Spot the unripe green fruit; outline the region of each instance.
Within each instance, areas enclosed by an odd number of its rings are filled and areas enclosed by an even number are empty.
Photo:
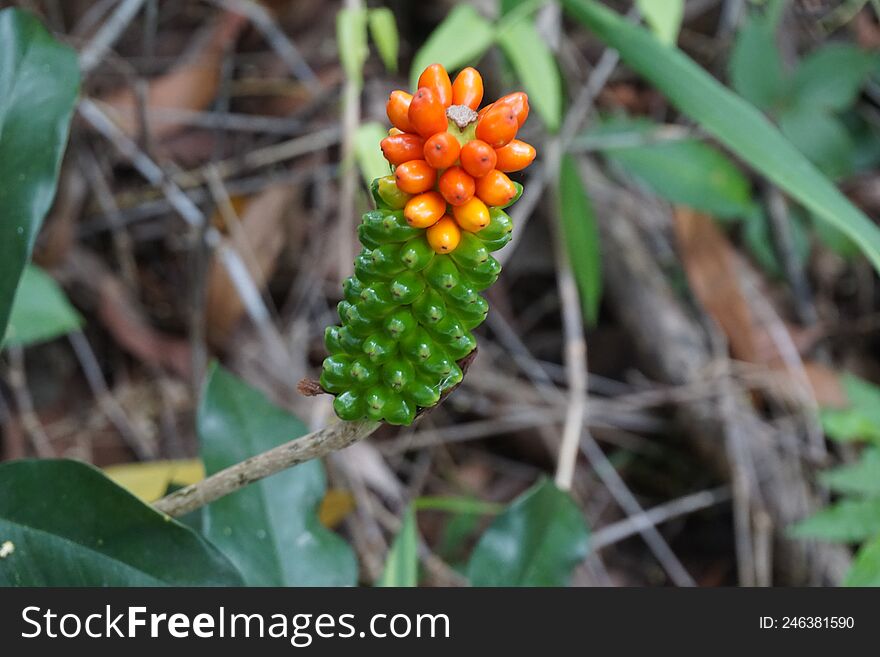
[[[497,279],[501,266],[489,253],[508,243],[512,224],[506,213],[496,208],[490,208],[490,224],[477,233],[462,232],[460,243],[451,254],[436,254],[426,239],[426,230],[410,227],[399,208],[406,199],[388,179],[379,179],[370,187],[379,209],[366,213],[357,231],[364,248],[355,261],[355,274],[343,283],[343,298],[337,308],[342,325],[327,328],[324,342],[330,355],[324,362],[320,382],[325,391],[335,394],[334,410],[341,419],[351,421],[365,418],[395,424],[412,424],[419,409],[431,408],[463,378],[460,362],[477,347],[471,331],[484,321],[489,305],[479,293]]]

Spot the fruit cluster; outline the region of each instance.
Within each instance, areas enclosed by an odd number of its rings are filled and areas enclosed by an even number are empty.
[[[518,188],[505,174],[525,169],[535,157],[535,148],[514,138],[528,116],[529,106],[526,94],[519,92],[507,95],[477,112],[483,93],[483,84],[479,73],[474,68],[465,68],[452,82],[442,66],[433,63],[420,75],[414,96],[400,90],[392,92],[387,103],[387,113],[393,127],[381,144],[384,156],[395,168],[394,176],[398,189],[411,196],[405,205],[404,216],[411,226],[427,229],[428,241],[437,253],[448,253],[456,248],[461,238],[461,231],[475,232],[486,226],[489,220],[488,207],[505,207],[518,195]]]
[[[535,148],[514,138],[529,112],[527,96],[520,92],[506,96],[476,112],[484,94],[482,80],[476,69],[466,68],[452,82],[443,67],[435,63],[421,74],[415,95],[395,90],[388,99],[387,112],[394,127],[380,145],[395,174],[375,180],[370,188],[378,209],[365,214],[357,232],[364,248],[355,261],[355,274],[343,284],[344,299],[337,305],[341,325],[328,327],[324,341],[330,356],[324,360],[320,382],[324,390],[335,395],[334,409],[342,420],[368,419],[396,424],[411,424],[419,410],[432,407],[463,378],[460,362],[477,347],[471,331],[485,320],[489,305],[479,293],[496,281],[501,266],[490,254],[508,243],[513,223],[503,209],[518,198],[523,188],[505,175],[529,166],[535,156]]]

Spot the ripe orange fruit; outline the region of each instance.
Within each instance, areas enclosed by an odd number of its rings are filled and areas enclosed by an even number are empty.
[[[413,96],[401,90],[396,90],[391,93],[386,105],[386,112],[389,119],[393,126],[404,132],[415,132],[408,118],[408,112]]]
[[[462,147],[459,156],[461,165],[467,173],[476,178],[484,176],[496,166],[497,157],[496,152],[490,145],[480,139],[475,139],[470,141]]]
[[[503,147],[496,150],[497,160],[495,167],[500,171],[505,172],[514,172],[519,171],[529,166],[536,156],[536,152],[535,148],[523,141],[514,139]]]
[[[424,142],[423,152],[424,159],[433,167],[439,169],[444,169],[453,165],[459,157],[461,147],[459,142],[450,132],[437,132]]]
[[[488,208],[480,199],[475,196],[465,203],[459,206],[453,207],[453,214],[456,221],[462,229],[472,232],[476,232],[488,226],[490,222],[490,216]]]
[[[420,87],[413,97],[408,110],[408,118],[413,130],[426,139],[436,133],[446,131],[448,124],[444,106],[435,93],[429,87]]]
[[[436,191],[428,191],[412,197],[406,204],[404,211],[404,215],[408,223],[415,228],[426,228],[436,223],[443,215],[446,209],[446,202],[442,196]]]
[[[511,180],[502,172],[496,169],[491,171],[485,176],[476,180],[476,194],[487,206],[506,206],[516,195],[516,188]]]
[[[397,185],[400,190],[410,194],[418,194],[430,190],[434,185],[436,181],[436,170],[423,160],[419,159],[406,162],[396,167],[394,175]]]
[[[413,133],[401,133],[396,135],[387,137],[381,141],[380,146],[386,159],[393,165],[398,165],[411,160],[422,159],[425,140]]]
[[[469,107],[473,110],[477,110],[482,99],[484,91],[482,78],[478,71],[471,67],[467,67],[458,74],[452,84],[452,103],[456,105],[464,105]]]
[[[515,111],[509,106],[496,104],[478,120],[475,133],[478,140],[482,140],[495,149],[505,145],[515,137],[519,127]]]
[[[528,96],[523,92],[515,92],[505,96],[495,101],[494,106],[498,107],[503,106],[510,107],[516,116],[518,124],[521,127],[525,122],[529,114],[529,109]]]
[[[447,169],[443,172],[438,181],[438,189],[443,196],[451,205],[456,206],[464,204],[472,198],[475,192],[475,184],[474,179],[459,166],[454,166]]]
[[[448,107],[452,104],[453,92],[452,85],[448,74],[443,66],[439,64],[432,64],[423,71],[418,80],[417,87],[419,88],[426,87],[431,89],[444,108]]]
[[[426,234],[429,245],[438,253],[448,253],[454,251],[461,239],[461,233],[459,227],[452,218],[446,215],[431,227],[427,229]]]

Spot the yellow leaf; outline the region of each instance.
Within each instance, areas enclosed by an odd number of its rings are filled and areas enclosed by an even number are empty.
[[[171,484],[182,486],[193,484],[203,479],[205,475],[203,463],[200,459],[188,459],[184,460],[171,460],[121,464],[110,466],[104,469],[105,474],[116,483],[122,486],[145,502],[152,502],[163,496]]]
[[[320,522],[326,527],[332,529],[339,525],[346,516],[354,510],[355,506],[354,498],[349,491],[337,489],[330,489],[326,493],[320,505],[318,515]]]

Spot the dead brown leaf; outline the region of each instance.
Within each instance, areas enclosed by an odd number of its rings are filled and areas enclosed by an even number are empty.
[[[758,362],[758,349],[752,313],[738,281],[736,254],[726,237],[717,227],[709,216],[684,208],[676,208],[674,215],[674,226],[683,265],[692,291],[707,311],[720,326],[729,341],[732,355],[738,359],[749,362]]]
[[[290,185],[280,184],[269,187],[245,203],[238,226],[229,226],[227,241],[241,256],[257,286],[262,289],[276,269],[278,258],[284,247],[284,234],[283,221],[286,210],[290,207],[295,191]],[[215,257],[208,269],[206,311],[208,337],[211,343],[221,348],[226,344],[233,330],[245,312],[244,306],[234,286],[221,262]]]
[[[167,138],[179,132],[184,126],[172,117],[162,115],[162,110],[180,110],[201,111],[207,108],[216,97],[219,88],[222,59],[231,42],[236,39],[246,22],[244,16],[231,12],[225,12],[199,37],[184,56],[182,61],[165,74],[150,81],[146,95],[146,122],[151,135],[157,139]],[[124,88],[102,99],[115,122],[130,136],[135,136],[141,127],[138,110],[139,100],[136,93],[130,88]]]

